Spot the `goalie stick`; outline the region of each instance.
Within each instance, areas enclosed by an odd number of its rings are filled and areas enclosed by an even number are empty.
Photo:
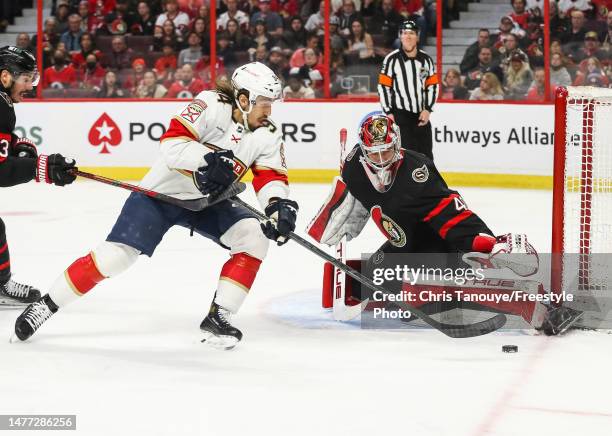
[[[366,299],[359,304],[351,306],[346,304],[346,273],[338,267],[334,267],[334,276],[333,299],[332,313],[335,320],[340,321],[348,321],[359,316],[368,304],[368,299]],[[346,265],[346,250],[347,239],[345,235],[335,246],[336,255],[339,262]],[[343,161],[347,138],[347,129],[343,127],[340,131],[340,175],[342,175]]]
[[[77,170],[71,170],[72,174],[131,191],[141,193],[157,200],[183,208],[192,211],[200,211],[212,205],[228,199],[241,193],[246,189],[246,184],[242,182],[233,183],[223,192],[215,198],[206,197],[190,200],[184,200],[180,199],[117,180],[94,174]]]
[[[437,321],[422,311],[402,301],[395,301],[394,303],[404,309],[409,311],[413,314],[432,327],[440,331],[451,338],[465,338],[479,336],[487,334],[499,329],[505,325],[507,318],[502,314],[496,315],[486,320],[471,324],[463,325],[448,324]],[[384,294],[392,293],[381,286],[377,285],[370,279],[347,265],[340,262],[335,258],[304,239],[293,232],[290,232],[288,237],[309,251],[333,265],[372,290],[380,292]],[[234,204],[239,204],[247,209],[262,221],[266,221],[270,219],[257,209],[239,198],[235,198],[231,200]]]

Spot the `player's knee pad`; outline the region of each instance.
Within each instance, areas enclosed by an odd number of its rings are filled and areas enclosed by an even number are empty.
[[[126,270],[135,263],[141,251],[127,245],[119,243],[104,241],[92,252],[96,266],[101,274],[105,277],[112,277],[117,275]]]
[[[260,260],[264,259],[267,253],[269,241],[265,236],[262,231],[258,220],[254,219],[244,219],[239,221],[227,230],[221,237],[221,242],[225,245],[229,247],[232,255],[238,253],[245,253]]]

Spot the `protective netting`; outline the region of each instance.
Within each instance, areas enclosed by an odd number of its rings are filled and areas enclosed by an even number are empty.
[[[601,294],[609,299],[608,290],[612,290],[612,274],[610,259],[612,251],[612,90],[588,87],[569,87],[568,92],[566,110],[564,193],[562,289],[580,293]]]

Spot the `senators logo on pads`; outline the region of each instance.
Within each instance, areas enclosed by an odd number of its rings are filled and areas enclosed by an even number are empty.
[[[196,99],[187,106],[181,113],[181,117],[187,121],[193,124],[199,118],[202,113],[207,107],[206,103],[202,100]]]
[[[407,244],[406,235],[402,228],[390,218],[383,214],[380,206],[373,206],[370,212],[372,218],[380,230],[393,246],[399,247],[403,247]]]

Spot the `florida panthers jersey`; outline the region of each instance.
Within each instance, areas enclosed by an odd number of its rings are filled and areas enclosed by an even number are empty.
[[[142,181],[140,186],[182,199],[191,199],[203,197],[193,181],[192,172],[205,165],[204,154],[219,150],[231,150],[234,154],[234,171],[238,179],[242,178],[250,168],[254,176],[253,184],[259,200],[263,207],[267,206],[269,199],[275,197],[288,198],[288,182],[281,131],[271,121],[252,132],[232,119],[233,103],[226,95],[213,91],[203,91],[172,118],[169,128],[162,137],[160,143],[160,156]]]

